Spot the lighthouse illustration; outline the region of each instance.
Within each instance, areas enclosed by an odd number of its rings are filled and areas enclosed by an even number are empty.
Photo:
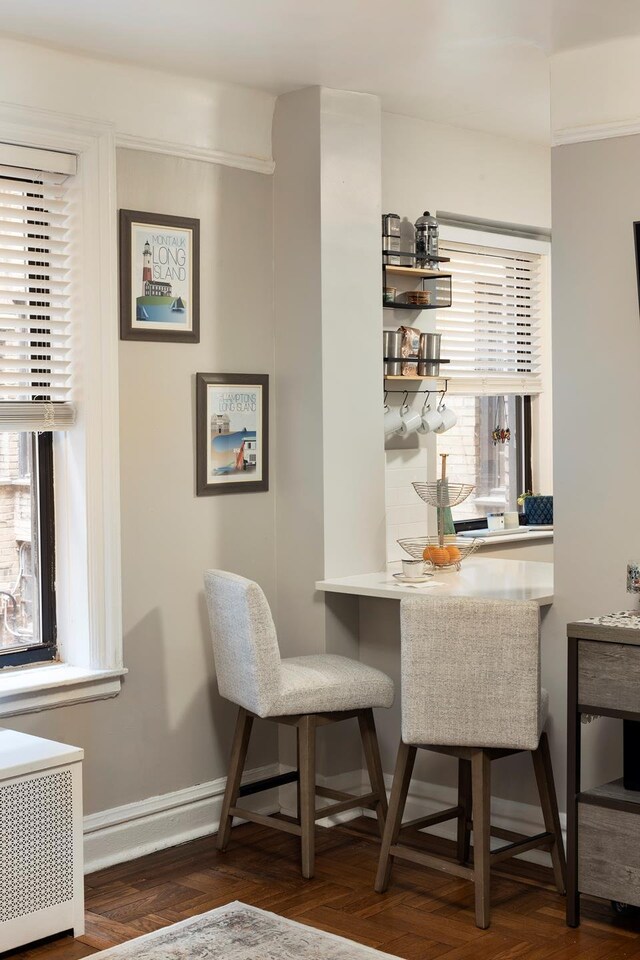
[[[142,256],[143,265],[142,270],[142,297],[172,297],[172,285],[166,282],[154,281],[152,277],[152,249],[147,238],[144,246]],[[172,307],[173,311],[185,309],[181,300],[178,307]]]
[[[145,239],[146,230],[138,234],[136,244],[137,250],[135,271],[139,278],[139,293],[136,299],[136,320],[150,325],[174,323],[182,323],[187,314],[187,302],[181,285],[185,279],[180,275],[178,257],[173,248],[181,247],[180,238],[174,240],[173,235],[168,233],[167,238],[150,236]],[[176,280],[178,289],[174,292],[172,280]]]
[[[145,296],[147,292],[146,287],[146,282],[152,282],[152,251],[148,240],[146,240],[143,250],[142,290],[142,296]]]

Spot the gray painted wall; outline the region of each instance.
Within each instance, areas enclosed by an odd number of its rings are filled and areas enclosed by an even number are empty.
[[[272,178],[216,165],[120,149],[117,159],[118,207],[201,218],[201,341],[199,345],[132,342],[120,343],[120,406],[124,659],[129,672],[120,695],[113,700],[88,703],[12,719],[11,727],[78,745],[85,749],[85,811],[89,813],[225,776],[234,709],[218,697],[202,587],[202,570],[218,565],[260,581],[271,601],[275,599],[275,520],[274,475],[268,493],[199,498],[195,496],[194,452],[195,428],[194,378],[196,372],[275,372],[272,291]],[[248,767],[263,765],[277,760],[276,729],[257,723]]]
[[[636,485],[640,471],[637,406],[640,358],[640,323],[632,222],[640,218],[640,139],[639,135],[557,147],[552,152],[553,253],[553,336],[555,555],[555,602],[545,625],[543,651],[546,683],[560,719],[554,726],[554,758],[562,787],[561,804],[564,808],[564,711],[566,679],[566,623],[571,620],[637,607],[637,602],[625,592],[625,563],[640,554],[640,514],[636,505]],[[587,786],[621,775],[621,722],[602,719],[584,729],[583,785]]]

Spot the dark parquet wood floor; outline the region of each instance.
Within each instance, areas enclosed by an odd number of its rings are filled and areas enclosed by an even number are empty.
[[[237,899],[410,960],[602,960],[640,960],[640,920],[615,919],[607,903],[583,900],[583,924],[577,931],[565,927],[564,900],[552,887],[550,870],[514,860],[494,875],[492,887],[492,920],[490,929],[481,932],[474,925],[472,884],[406,863],[396,863],[389,891],[384,896],[372,892],[379,845],[374,841],[372,822],[363,818],[346,826],[318,831],[318,850],[315,880],[303,881],[298,871],[297,841],[287,835],[253,825],[237,827],[226,854],[217,854],[209,837],[89,875],[86,880],[86,933],[79,941],[63,936],[2,956],[46,960],[74,960]],[[432,850],[450,849],[446,843],[420,834],[416,842]]]

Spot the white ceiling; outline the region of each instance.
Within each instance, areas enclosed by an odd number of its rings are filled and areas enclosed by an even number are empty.
[[[549,140],[549,99],[548,54],[628,35],[640,35],[640,2],[636,0],[608,0],[605,11],[601,0],[319,0],[148,0],[3,0],[1,29],[6,34],[95,55],[197,77],[243,84],[279,93],[313,84],[378,94],[389,111],[539,142]]]

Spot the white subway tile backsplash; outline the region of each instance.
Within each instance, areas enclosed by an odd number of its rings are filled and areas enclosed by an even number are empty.
[[[386,463],[387,558],[388,562],[400,559],[406,555],[396,541],[400,538],[425,536],[427,531],[427,508],[415,492],[412,485],[413,481],[423,481],[427,479],[428,452],[424,437],[415,437],[406,442],[412,446],[402,447],[398,445],[385,451]]]
[[[422,503],[411,484],[410,484],[397,488],[393,488],[395,492],[395,502],[398,504],[411,506],[412,505],[419,505]]]
[[[387,509],[387,522],[392,525],[401,524],[419,524],[426,525],[427,515],[427,509],[425,505],[416,498],[417,503],[397,506],[389,506]]]

